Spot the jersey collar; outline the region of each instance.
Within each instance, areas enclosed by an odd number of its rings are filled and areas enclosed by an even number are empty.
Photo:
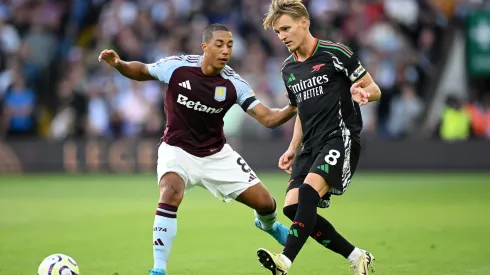
[[[201,66],[202,62],[204,56],[203,55],[199,55],[197,65],[199,68]]]
[[[319,43],[319,39],[317,38],[315,38],[315,42],[313,48],[311,50],[309,55],[305,60],[312,56],[317,51]],[[298,61],[298,57],[295,51],[293,54],[294,60],[300,62]]]

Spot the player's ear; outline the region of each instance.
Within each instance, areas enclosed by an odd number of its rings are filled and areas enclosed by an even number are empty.
[[[305,30],[309,28],[309,21],[306,17],[302,17],[300,23],[301,21],[301,25]]]
[[[203,51],[204,53],[205,51],[207,46],[206,43],[202,43],[201,46],[201,47]]]

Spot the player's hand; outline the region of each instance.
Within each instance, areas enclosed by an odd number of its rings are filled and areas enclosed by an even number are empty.
[[[100,54],[98,58],[99,62],[100,62],[103,60],[112,67],[115,67],[121,60],[118,54],[113,50],[104,49]]]
[[[355,83],[351,86],[350,90],[352,97],[352,99],[358,103],[359,103],[360,106],[366,105],[369,101],[370,94],[367,92],[361,87],[362,81],[360,81]]]
[[[292,163],[293,163],[296,156],[296,152],[292,150],[287,150],[280,158],[279,160],[278,167],[286,172],[286,173],[291,174],[292,170]]]

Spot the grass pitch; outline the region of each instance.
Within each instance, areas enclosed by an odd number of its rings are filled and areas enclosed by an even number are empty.
[[[82,275],[147,275],[152,265],[152,228],[158,193],[155,175],[34,175],[30,176],[0,176],[0,275],[36,275],[37,266],[45,256],[55,253],[69,254],[78,262]],[[375,174],[357,173],[346,195],[333,198],[331,208],[318,211],[333,223],[337,230],[355,245],[369,250],[376,256],[376,274],[405,275],[453,274],[484,275],[490,274],[490,179],[490,174]],[[234,275],[269,274],[257,261],[255,252],[260,246],[279,252],[282,248],[271,238],[254,227],[252,210],[238,203],[224,204],[202,189],[194,188],[187,194],[178,212],[178,232],[169,261],[169,275]],[[325,274],[346,275],[351,274],[346,260],[309,240],[297,259],[290,273],[301,275]],[[283,199],[288,175],[259,173],[262,180],[279,201]],[[280,213],[280,220],[288,225],[288,220]]]

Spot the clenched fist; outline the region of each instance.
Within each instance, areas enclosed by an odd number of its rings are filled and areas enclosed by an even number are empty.
[[[121,60],[118,54],[113,50],[104,49],[100,54],[98,58],[99,62],[100,62],[103,60],[112,67],[114,67],[118,65],[118,64]]]

